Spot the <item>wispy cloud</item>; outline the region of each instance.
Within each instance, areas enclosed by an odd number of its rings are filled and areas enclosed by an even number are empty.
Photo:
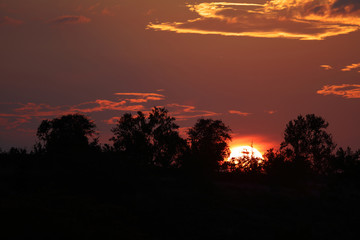
[[[33,103],[26,103],[24,104],[20,103],[16,104],[14,109],[9,112],[5,113],[0,113],[0,118],[4,118],[8,119],[8,128],[15,128],[24,123],[30,122],[32,119],[56,117],[57,116],[69,114],[80,113],[86,114],[107,111],[124,111],[128,112],[133,111],[140,111],[144,109],[144,105],[126,105],[126,102],[122,101],[119,102],[107,100],[94,100],[96,101],[81,103],[76,105],[70,106],[65,105],[63,106],[52,106],[48,104],[40,103],[41,104]]]
[[[75,9],[76,12],[89,14],[94,15],[113,16],[115,15],[116,10],[120,8],[121,5],[118,3],[114,2],[112,3],[103,1],[99,1],[91,5],[85,5],[87,4],[82,5],[82,4],[77,6]]]
[[[53,24],[77,24],[88,23],[92,20],[90,18],[83,16],[68,15],[64,15],[56,18],[50,21]]]
[[[156,93],[116,93],[114,94],[120,96],[124,96],[128,97],[123,100],[128,101],[129,101],[133,103],[145,103],[151,100],[152,101],[158,101],[163,100],[165,99],[165,95]]]
[[[109,125],[115,125],[120,119],[120,117],[116,116],[115,117],[111,117],[110,119],[103,120],[103,122]]]
[[[20,25],[24,23],[22,20],[15,19],[7,16],[3,16],[5,17],[0,17],[0,26],[7,25],[14,25],[12,26]]]
[[[333,67],[329,65],[321,65],[320,67],[324,69],[325,70],[329,70],[333,69]]]
[[[265,112],[271,115],[275,114],[277,111],[275,110],[269,110],[265,111]]]
[[[29,122],[34,119],[55,117],[57,116],[69,114],[80,113],[85,114],[102,112],[107,111],[115,112],[112,114],[119,114],[116,112],[133,112],[146,110],[145,106],[139,103],[144,103],[150,101],[156,101],[163,100],[165,96],[157,93],[115,93],[119,96],[126,96],[126,98],[120,98],[117,100],[99,99],[74,105],[70,105],[52,106],[48,104],[42,103],[2,103],[3,107],[9,110],[1,113],[0,115],[2,126],[6,125],[6,128],[16,128],[25,123]]]
[[[174,22],[150,23],[147,28],[151,29],[165,31],[171,31],[179,33],[210,34],[229,36],[244,36],[270,38],[289,38],[305,40],[321,40],[331,36],[336,36],[342,34],[347,34],[359,30],[360,24],[360,12],[358,0],[286,0],[271,0],[263,4],[240,3],[226,2],[208,2],[196,4],[187,4],[189,10],[195,12],[200,17],[182,22]]]
[[[317,91],[318,94],[325,95],[336,95],[341,96],[348,99],[356,98],[360,98],[360,84],[344,84],[340,85],[325,85],[322,89]]]
[[[166,104],[166,109],[167,107],[175,118],[180,121],[182,120],[186,120],[194,118],[209,117],[218,115],[218,113],[206,110],[197,110],[195,106],[178,104],[176,103]]]
[[[252,114],[252,113],[243,112],[236,110],[230,110],[228,111],[230,114],[234,114],[242,116],[248,116]]]
[[[165,95],[157,93],[142,93],[132,92],[130,93],[114,93],[116,100],[102,99],[97,99],[93,101],[89,101],[73,105],[67,105],[53,106],[49,104],[41,103],[0,103],[3,110],[0,114],[0,127],[8,129],[22,129],[21,126],[27,124],[38,122],[42,119],[57,117],[62,115],[78,113],[85,114],[95,114],[100,117],[99,121],[108,124],[116,124],[122,114],[126,112],[134,112],[141,111],[146,114],[150,113],[151,108],[155,105],[154,102],[162,104],[165,99]],[[205,110],[198,110],[195,106],[185,105],[174,103],[167,104],[163,104],[177,120],[186,120],[195,118],[215,116],[217,113]]]
[[[360,63],[355,63],[357,64],[352,64],[347,66],[340,70],[343,71],[349,71],[360,68]]]
[[[27,118],[22,116],[16,117],[6,116],[4,117],[0,117],[0,127],[2,127],[6,129],[12,129],[17,128],[21,125],[28,122],[31,118]]]

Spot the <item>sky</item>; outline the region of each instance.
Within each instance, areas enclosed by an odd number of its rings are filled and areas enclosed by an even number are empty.
[[[42,120],[55,118],[65,114],[80,113],[89,116],[97,125],[101,142],[106,143],[111,136],[110,130],[124,113],[140,111],[147,112],[154,106],[165,106],[177,120],[182,136],[186,137],[186,130],[200,118],[220,119],[232,129],[232,146],[250,145],[253,141],[254,147],[263,152],[272,147],[278,148],[287,123],[298,116],[313,113],[324,118],[330,124],[328,129],[338,146],[360,149],[360,47],[360,0],[237,0],[218,2],[203,0],[52,0],[0,0],[0,149],[7,149],[12,146],[31,148],[36,140],[36,130]]]

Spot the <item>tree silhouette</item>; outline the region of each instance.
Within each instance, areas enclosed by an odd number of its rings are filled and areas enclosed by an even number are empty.
[[[164,108],[160,108],[154,107],[151,112],[149,116],[149,123],[151,131],[150,140],[152,144],[153,154],[153,159],[155,164],[165,167],[168,167],[173,164],[180,164],[176,161],[186,150],[187,146],[186,141],[179,136],[178,130],[179,126],[174,122],[175,118],[169,116],[168,111]]]
[[[284,177],[289,177],[289,175],[292,175],[293,171],[292,165],[293,166],[291,157],[291,152],[289,153],[288,154],[286,150],[277,150],[277,151],[272,148],[271,147],[264,155],[265,160],[264,163],[264,168],[266,173],[271,176]]]
[[[219,170],[219,163],[229,156],[230,152],[229,148],[228,143],[231,139],[230,133],[231,129],[227,126],[220,120],[204,119],[199,119],[194,126],[188,130],[189,139],[191,146],[191,153],[193,157],[194,164],[199,168],[201,168],[206,171]]]
[[[38,148],[42,147],[48,153],[72,153],[83,152],[89,150],[91,145],[96,145],[98,140],[95,137],[95,131],[96,127],[95,123],[85,116],[80,114],[70,114],[51,120],[43,120],[38,128],[37,132],[37,136],[40,141],[40,147],[38,143]],[[92,138],[92,142],[90,142],[90,138]]]
[[[115,136],[109,140],[114,141],[114,147],[117,151],[122,153],[130,159],[135,160],[140,165],[154,165],[166,167],[175,164],[179,157],[186,148],[186,141],[179,136],[178,130],[179,126],[174,123],[175,118],[169,116],[168,111],[164,108],[160,108],[154,107],[147,118],[142,112],[138,112],[136,117],[129,113],[124,114],[120,119],[116,126],[112,130]]]
[[[122,153],[129,159],[134,160],[136,165],[143,165],[148,164],[151,160],[151,148],[149,138],[150,130],[145,115],[140,111],[134,116],[130,113],[125,113],[119,120],[116,126],[111,130],[115,136],[109,140],[113,141],[114,149],[118,152]]]
[[[281,150],[285,150],[292,155],[293,161],[298,168],[303,170],[310,169],[316,173],[324,174],[328,168],[328,164],[335,146],[333,142],[332,137],[326,130],[329,124],[321,117],[312,114],[308,114],[304,118],[301,114],[296,119],[289,122],[286,126],[284,134],[284,140],[281,144]]]
[[[337,174],[343,174],[351,176],[353,176],[360,173],[360,150],[354,151],[349,147],[345,148],[347,149],[340,148],[337,150],[335,155],[332,160],[331,165],[333,172]]]

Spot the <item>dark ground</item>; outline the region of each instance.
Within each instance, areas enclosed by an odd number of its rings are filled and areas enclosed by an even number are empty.
[[[66,239],[70,238],[93,239],[267,239],[358,239],[360,225],[360,191],[356,184],[343,180],[335,179],[323,181],[319,179],[293,182],[282,180],[275,181],[268,177],[247,177],[220,175],[211,178],[191,177],[177,170],[167,171],[159,170],[122,172],[115,169],[104,171],[100,168],[91,171],[79,170],[67,171],[63,169],[41,171],[2,168],[0,178],[0,215],[2,219],[1,236],[9,235],[9,239]]]

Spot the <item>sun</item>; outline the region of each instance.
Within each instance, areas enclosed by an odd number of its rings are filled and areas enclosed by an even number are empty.
[[[230,149],[231,151],[230,157],[227,159],[229,160],[233,158],[238,158],[247,157],[252,158],[250,157],[256,158],[263,159],[263,157],[262,155],[257,149],[250,146],[242,146],[238,147],[235,147]]]

